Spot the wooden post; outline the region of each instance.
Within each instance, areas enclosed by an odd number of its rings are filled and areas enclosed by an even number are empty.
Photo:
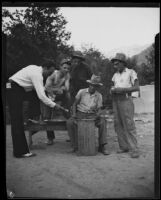
[[[84,155],[89,156],[96,155],[97,152],[96,147],[96,130],[95,123],[94,119],[82,119],[77,121],[78,123],[78,155]]]

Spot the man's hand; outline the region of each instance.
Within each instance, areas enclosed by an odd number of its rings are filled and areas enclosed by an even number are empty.
[[[54,109],[58,110],[62,108],[59,104],[56,104],[54,108]]]
[[[110,91],[112,93],[124,93],[125,91],[125,89],[124,88],[116,87],[118,88],[112,87]]]
[[[91,111],[96,113],[98,111],[97,106],[91,106],[90,108],[90,112]]]

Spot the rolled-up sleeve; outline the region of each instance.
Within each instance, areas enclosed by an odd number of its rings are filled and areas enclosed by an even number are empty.
[[[134,86],[134,84],[135,80],[138,79],[137,74],[132,68],[131,71],[131,75],[130,73],[131,77],[131,81]]]
[[[103,95],[99,94],[98,95],[97,108],[101,108],[102,106],[102,96]]]
[[[55,108],[56,103],[54,102],[46,96],[45,91],[45,89],[43,85],[43,77],[42,77],[38,75],[34,75],[31,77],[33,85],[39,98],[42,102],[48,106],[53,108],[54,106]]]
[[[76,99],[80,99],[82,94],[82,90],[83,92],[82,88],[81,90],[79,90],[75,97]]]

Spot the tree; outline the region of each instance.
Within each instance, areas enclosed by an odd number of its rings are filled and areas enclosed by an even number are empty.
[[[154,44],[152,44],[152,47],[148,55],[146,55],[147,64],[146,65],[145,73],[144,76],[145,74],[147,84],[151,84],[149,83],[154,82],[155,78],[155,57]]]
[[[45,58],[50,58],[54,59],[59,64],[59,57],[58,55],[60,51],[65,54],[70,54],[71,48],[65,44],[70,39],[70,33],[65,30],[66,23],[67,23],[63,16],[59,12],[60,9],[56,7],[36,7],[32,6],[23,11],[18,11],[17,9],[15,13],[11,13],[5,9],[2,10],[2,15],[3,23],[2,28],[3,32],[7,35],[7,72],[8,72],[7,76],[9,76],[17,71],[21,68],[29,64],[36,64],[40,65],[42,60]]]

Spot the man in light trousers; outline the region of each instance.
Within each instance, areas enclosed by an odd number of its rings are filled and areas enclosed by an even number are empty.
[[[111,89],[111,92],[113,99],[114,123],[115,130],[117,134],[119,146],[120,148],[117,153],[122,153],[129,152],[132,158],[138,158],[139,156],[139,152],[137,144],[137,139],[135,123],[133,117],[134,119],[134,105],[132,97],[132,92],[140,91],[139,90],[139,83],[136,72],[132,69],[128,69],[126,66],[126,56],[122,53],[117,53],[115,57],[111,61],[114,65],[117,71],[113,76],[112,79],[114,85]]]

